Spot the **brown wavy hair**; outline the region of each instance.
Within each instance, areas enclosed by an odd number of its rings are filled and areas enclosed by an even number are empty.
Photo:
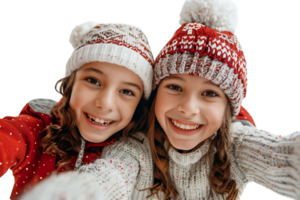
[[[230,168],[231,163],[230,160],[229,149],[231,142],[230,131],[232,114],[229,101],[228,101],[223,121],[221,126],[217,132],[217,135],[213,139],[209,138],[211,141],[208,151],[206,155],[211,168],[209,176],[209,180],[210,188],[209,197],[212,197],[212,190],[219,194],[228,195],[226,200],[237,200],[238,190],[236,187],[236,181],[232,179]],[[154,186],[149,188],[151,193],[148,197],[156,195],[161,191],[164,193],[164,200],[170,200],[172,196],[176,199],[179,195],[175,188],[168,174],[169,162],[168,153],[167,153],[171,145],[166,135],[155,117],[155,113],[156,91],[154,91],[152,104],[148,116],[148,135],[150,142],[151,150],[154,162]],[[200,143],[196,148],[199,146],[204,143]],[[164,143],[167,144],[165,149]],[[213,154],[213,160],[211,159]]]
[[[42,134],[40,142],[40,146],[43,148],[44,152],[49,154],[56,153],[56,165],[60,167],[64,166],[68,168],[67,164],[70,162],[72,152],[74,155],[74,150],[79,152],[81,143],[80,136],[77,131],[76,124],[76,117],[75,112],[71,109],[69,104],[71,96],[73,84],[76,76],[76,70],[70,75],[61,79],[57,82],[55,86],[55,90],[63,96],[62,100],[55,106],[52,109],[50,113],[51,118],[57,121],[60,121],[60,125],[56,124],[50,125],[46,127]],[[130,137],[130,134],[139,131],[144,131],[146,124],[146,118],[148,111],[146,105],[146,100],[142,97],[138,105],[131,121],[125,128],[114,135],[115,136],[120,137],[121,135],[125,137]],[[61,84],[57,90],[59,82]]]

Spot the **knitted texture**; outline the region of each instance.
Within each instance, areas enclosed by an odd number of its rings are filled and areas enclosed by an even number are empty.
[[[118,141],[116,145],[112,144],[103,149],[103,158],[106,159],[115,158],[119,158],[124,152],[129,156],[125,159],[129,159],[129,161],[134,160],[138,161],[138,165],[135,165],[134,170],[138,172],[136,177],[131,176],[126,173],[125,175],[136,179],[136,184],[133,190],[131,190],[132,196],[131,194],[131,199],[137,200],[140,199],[146,199],[147,196],[150,195],[150,191],[148,190],[143,191],[143,190],[152,186],[153,184],[153,161],[151,153],[150,146],[149,142],[146,136],[142,133],[137,133],[133,134],[134,138],[122,139]],[[127,188],[131,188],[130,184]],[[126,170],[129,171],[129,169]]]
[[[233,113],[233,118],[238,115],[241,107],[242,100],[246,96],[247,80],[247,76],[246,61],[241,47],[234,33],[238,19],[236,5],[230,0],[186,0],[183,6],[180,16],[180,24],[183,24],[175,33],[169,42],[163,48],[160,52],[155,61],[154,76],[154,87],[158,86],[161,80],[172,74],[188,74],[206,78],[221,88],[230,100]]]
[[[86,142],[84,138],[81,138],[81,145],[77,160],[76,160],[74,169],[75,171],[79,170],[80,165],[81,167],[83,157],[84,155],[85,148],[85,144]]]
[[[50,99],[34,99],[29,102],[28,103],[28,104],[34,111],[38,113],[42,113],[50,116],[50,112],[53,107],[58,103]]]
[[[66,66],[66,76],[70,75],[75,70],[87,63],[94,62],[107,62],[123,66],[131,70],[141,78],[144,86],[144,95],[146,99],[150,96],[151,90],[153,73],[152,68],[154,60],[148,41],[144,33],[140,29],[133,26],[122,24],[97,24],[89,22],[80,26],[75,27],[71,35],[70,40],[75,49]]]
[[[105,199],[130,199],[131,193],[136,183],[136,179],[138,171],[138,161],[129,158],[127,153],[119,152],[119,158],[112,158],[108,160],[100,159],[89,165],[81,167],[80,171],[89,173],[93,175],[97,178],[98,182],[97,186],[102,190],[105,191],[104,194]]]
[[[299,173],[300,169],[299,165],[291,165],[288,163],[299,162],[300,152],[293,146],[300,146],[300,133],[298,132],[284,137],[276,136],[260,130],[254,127],[244,126],[239,122],[232,123],[232,132],[233,144],[230,148],[232,178],[237,182],[237,187],[239,190],[239,198],[247,182],[253,181],[270,189],[282,195],[294,198],[299,199],[300,181]],[[210,169],[206,155],[208,148],[208,140],[206,143],[198,149],[190,153],[179,153],[173,148],[170,149],[169,154],[170,159],[169,164],[169,168],[170,176],[176,186],[181,200],[189,200],[208,199],[209,191],[209,182],[208,178]],[[223,196],[213,191],[211,200],[223,200]]]
[[[154,87],[158,85],[162,79],[172,74],[188,74],[206,78],[221,88],[229,98],[233,112],[233,116],[237,116],[239,112],[243,98],[246,96],[247,80],[247,76],[246,61],[241,47],[235,35],[227,31],[218,31],[197,22],[183,24],[175,33],[171,39],[160,52],[155,61],[154,73]]]
[[[235,131],[234,138],[236,146],[235,155],[235,159],[239,166],[239,168],[244,175],[247,181],[253,181],[280,194],[296,199],[300,199],[300,164],[299,166],[300,153],[299,149],[300,143],[300,132],[295,132],[286,136],[276,136],[264,131],[252,127],[246,128],[239,124],[235,124]]]
[[[139,191],[151,187],[153,184],[153,166],[149,143],[145,135],[141,133],[137,133],[132,135],[135,138],[122,139],[116,142],[116,145],[112,144],[103,150],[102,158],[88,165],[81,166],[79,170],[80,173],[69,172],[57,176],[55,175],[43,181],[43,184],[38,187],[34,188],[26,194],[26,198],[21,200],[48,200],[48,196],[53,197],[52,200],[57,200],[63,197],[69,197],[63,200],[80,200],[99,197],[99,200],[105,199],[106,200],[128,200],[132,199],[137,200],[144,200],[151,193],[147,190]],[[85,188],[89,188],[86,192],[82,192],[82,188],[81,179],[82,177]],[[91,194],[99,188],[99,192],[91,196]],[[151,200],[154,198],[148,198]]]
[[[37,185],[34,190],[26,194],[22,198],[22,200],[107,200],[103,195],[104,193],[101,187],[98,186],[98,181],[96,177],[92,175],[87,173],[83,173],[79,174],[78,172],[69,172],[58,175],[54,173],[48,178],[44,181]],[[76,190],[73,189],[76,188]]]
[[[240,196],[247,182],[253,181],[270,189],[279,194],[296,199],[300,199],[300,131],[286,136],[276,136],[253,127],[243,126],[239,121],[232,124],[232,135],[233,143],[230,148],[229,152],[231,159],[231,170],[232,178],[236,181]],[[96,177],[98,185],[92,181],[87,183],[89,187],[98,187],[103,193],[105,199],[122,199],[143,200],[150,194],[149,190],[140,191],[153,185],[153,167],[149,143],[145,135],[140,132],[134,135],[138,140],[130,138],[126,140],[121,139],[113,144],[106,147],[103,152],[103,158],[98,160],[93,164],[86,166],[82,166],[80,171],[88,172]],[[210,190],[208,177],[210,169],[206,154],[208,151],[209,139],[201,147],[190,153],[179,153],[173,147],[169,151],[169,174],[171,179],[179,194],[179,200],[191,200],[208,199]],[[79,193],[78,183],[73,183],[70,181],[66,191],[60,193],[68,192]],[[213,191],[211,200],[223,200],[226,195],[217,194]],[[51,194],[44,183],[45,188],[38,188],[40,191],[44,190]],[[163,199],[163,193],[159,192],[159,199]],[[65,182],[60,183],[54,182],[62,187]],[[157,199],[154,195],[150,200]],[[32,191],[38,190],[34,187]],[[56,194],[58,191],[52,191]],[[32,195],[37,193],[31,192]]]
[[[237,25],[238,20],[237,11],[236,5],[230,0],[186,0],[182,8],[180,15],[180,24],[195,22],[198,22],[219,31],[224,31],[226,30],[234,33]]]

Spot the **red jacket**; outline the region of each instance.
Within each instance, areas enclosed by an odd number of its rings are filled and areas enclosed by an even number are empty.
[[[23,109],[18,117],[6,117],[0,120],[0,178],[8,169],[12,170],[15,179],[15,183],[12,191],[11,198],[13,200],[19,199],[19,198],[23,192],[31,188],[36,184],[51,174],[56,168],[56,154],[46,154],[39,145],[39,141],[41,136],[40,134],[49,124],[58,124],[55,119],[50,118],[50,110],[57,103],[51,100],[37,99],[29,102]],[[85,151],[83,159],[83,163],[89,163],[100,157],[102,148],[118,140],[115,137],[114,139],[100,143],[92,143],[86,142]],[[78,155],[76,151],[73,152],[69,166],[73,169]],[[58,171],[63,171],[66,169],[61,167]]]

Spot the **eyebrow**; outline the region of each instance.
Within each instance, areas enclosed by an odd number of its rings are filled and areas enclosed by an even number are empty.
[[[185,82],[186,84],[186,81],[182,78],[175,76],[168,76],[164,79],[166,80],[167,79],[174,79]],[[204,85],[207,84],[212,85],[218,87],[216,85],[209,80],[208,80],[203,83]]]
[[[172,76],[168,76],[164,79],[166,80],[167,79],[174,79],[179,80],[185,82],[187,82],[182,78],[178,77],[174,76],[176,77]]]
[[[87,72],[95,72],[101,75],[105,76],[105,74],[101,71],[97,69],[93,68],[87,68],[82,71]]]
[[[219,87],[217,85],[212,82],[208,80],[206,81],[202,84],[207,84],[212,85],[216,87]]]
[[[103,72],[97,69],[91,68],[87,68],[82,71],[89,72],[95,72],[104,76],[106,76]],[[129,85],[135,87],[139,90],[142,91],[140,87],[136,84],[129,82],[121,82],[124,84]]]

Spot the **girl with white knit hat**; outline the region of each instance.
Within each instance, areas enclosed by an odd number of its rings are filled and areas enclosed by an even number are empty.
[[[105,155],[111,155],[114,149],[134,155],[135,160],[127,156],[123,157],[125,165],[119,166],[122,171],[122,175],[118,174],[117,166],[110,170],[105,166],[103,158],[94,163],[81,167],[81,171],[90,172],[92,176],[84,173],[78,174],[71,173],[57,177],[52,177],[32,193],[27,195],[25,199],[40,199],[47,194],[44,200],[57,199],[62,195],[68,199],[78,199],[76,195],[90,196],[95,199],[172,199],[197,200],[201,199],[228,200],[234,200],[238,198],[247,182],[254,181],[280,194],[297,199],[300,198],[300,132],[283,137],[273,135],[257,129],[251,117],[241,105],[247,91],[247,72],[246,63],[243,51],[236,37],[233,33],[237,23],[236,6],[229,0],[187,0],[181,12],[181,26],[155,59],[154,82],[155,89],[152,94],[152,103],[148,119],[148,139],[142,134],[132,134],[140,139],[145,146],[132,139],[118,141],[105,149]],[[62,180],[69,186],[65,188],[54,188]],[[125,187],[125,194],[115,191],[120,186]],[[139,165],[129,165],[133,160],[138,161]],[[73,190],[81,186],[90,190]],[[75,180],[87,180],[84,185]],[[151,158],[151,153],[155,164],[153,170]],[[111,183],[119,181],[119,184]]]
[[[53,171],[62,172],[73,169],[78,170],[81,165],[90,163],[104,155],[101,155],[103,148],[117,141],[120,136],[129,137],[132,133],[143,129],[145,122],[145,114],[147,110],[144,103],[152,91],[153,63],[153,58],[148,41],[145,35],[140,29],[130,25],[120,24],[103,24],[88,22],[74,28],[70,38],[74,51],[69,60],[66,67],[66,76],[57,82],[56,86],[60,83],[58,91],[63,97],[58,103],[51,100],[39,99],[31,101],[24,107],[19,116],[15,117],[6,117],[0,120],[0,177],[10,168],[15,178],[15,182],[11,196],[12,200],[19,199],[22,194],[50,175]],[[111,160],[114,156],[105,163],[108,166],[120,164],[120,160]]]

